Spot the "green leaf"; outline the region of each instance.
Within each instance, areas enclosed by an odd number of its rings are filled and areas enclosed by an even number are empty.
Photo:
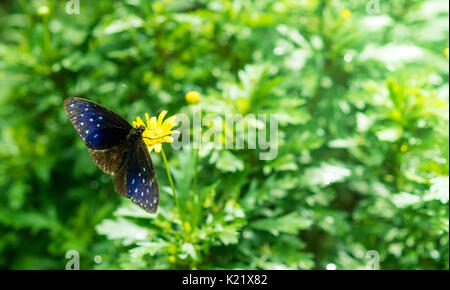
[[[190,257],[194,260],[198,260],[197,252],[196,251],[193,245],[194,244],[188,243],[187,242],[182,245],[182,251],[179,256],[180,256],[180,258],[184,260],[185,259],[188,257]]]
[[[145,23],[144,22],[141,18],[134,15],[129,15],[128,17],[120,19],[114,21],[110,24],[104,27],[100,30],[96,30],[96,34],[100,34],[101,33],[106,35],[113,34],[125,31],[133,28],[137,28],[141,27]]]
[[[444,176],[442,177],[437,177],[432,179],[431,182],[432,184],[428,192],[425,194],[424,199],[425,201],[432,200],[439,200],[442,202],[441,203],[445,204],[449,202],[449,178],[448,176]]]
[[[241,171],[244,169],[244,165],[243,161],[227,150],[222,150],[220,151],[215,151],[212,155],[209,161],[211,163],[209,164],[213,164],[220,170],[226,172],[234,172]]]
[[[123,239],[124,245],[128,245],[134,242],[139,241],[144,241],[148,237],[149,231],[148,229],[139,226],[124,218],[120,218],[116,220],[104,220],[103,222],[96,226],[96,231],[100,234],[106,235],[108,238],[113,240],[118,239]]]
[[[397,141],[400,137],[402,133],[402,130],[398,128],[387,128],[376,132],[376,135],[380,141],[393,142]]]
[[[288,214],[280,217],[273,218],[269,218],[261,219],[251,223],[250,226],[251,228],[267,231],[278,237],[279,233],[297,234],[299,230],[306,229],[312,225],[312,221],[310,219],[303,217],[297,212],[292,212]]]
[[[403,193],[396,194],[393,196],[392,201],[397,207],[402,208],[410,206],[418,203],[421,202],[421,198],[419,196],[405,192],[401,192]]]
[[[220,229],[219,229],[218,233],[217,233],[220,240],[224,245],[236,244],[239,240],[239,232],[236,228],[232,227],[225,227]]]
[[[154,256],[159,253],[166,247],[171,244],[163,241],[159,241],[157,242],[139,242],[137,243],[138,247],[132,248],[130,251],[132,257],[137,258],[141,258],[143,255],[148,254],[152,256]]]
[[[314,167],[306,169],[305,172],[301,178],[303,184],[310,186],[314,186],[325,187],[329,185],[343,180],[351,175],[351,170],[345,167],[337,165],[326,163],[322,163],[320,167]]]

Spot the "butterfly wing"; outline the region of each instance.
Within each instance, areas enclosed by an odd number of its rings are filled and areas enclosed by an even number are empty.
[[[69,119],[80,137],[88,148],[90,154],[95,164],[104,172],[111,175],[115,174],[119,168],[123,153],[127,145],[125,141],[132,127],[127,121],[117,114],[110,110],[102,106],[91,101],[79,98],[69,98],[64,101],[64,109]]]
[[[122,166],[115,177],[115,188],[116,192],[123,196],[131,199],[135,203],[150,213],[155,213],[157,209],[159,201],[159,189],[155,170],[147,148],[143,140],[139,138],[136,142],[129,144]]]
[[[82,140],[88,148],[98,150],[110,148],[121,143],[129,133],[132,127],[127,121],[117,114],[110,110],[102,106],[91,101],[79,98],[67,98],[64,103],[65,112]]]
[[[88,150],[94,163],[105,173],[111,175],[115,175],[119,169],[121,161],[122,160],[124,151],[126,150],[127,142],[124,142],[120,144],[107,149],[97,150],[92,149],[88,148]]]

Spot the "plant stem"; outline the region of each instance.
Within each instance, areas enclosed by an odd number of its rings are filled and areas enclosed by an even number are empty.
[[[194,231],[196,230],[198,223],[198,222],[200,218],[201,206],[199,194],[197,190],[198,183],[199,159],[199,148],[195,148],[195,145],[194,148],[194,176],[192,192],[193,196],[193,205],[194,209],[193,222],[193,227]],[[200,116],[200,123],[202,119],[202,112],[200,108],[199,112]]]
[[[27,20],[26,35],[27,33],[27,41],[26,46],[27,44],[27,49],[29,52],[30,48],[31,44],[30,45],[31,39],[31,29],[33,26],[33,17],[25,0],[19,0],[19,3],[22,8],[28,19]]]
[[[197,197],[197,188],[198,170],[198,155],[199,155],[198,151],[199,151],[198,149],[194,149],[194,173],[193,188],[194,200],[196,195]]]
[[[45,15],[43,18],[44,30],[44,54],[45,52],[44,58],[48,60],[50,58],[51,50],[51,36],[49,26],[49,20],[48,15]]]
[[[198,222],[199,216],[199,206],[200,208],[199,202],[199,198],[197,190],[198,170],[198,169],[199,149],[193,149],[194,151],[194,173],[193,188],[192,192],[193,196],[193,205],[195,209],[195,210],[193,227],[195,231]]]
[[[183,228],[186,234],[187,234],[185,222],[184,217],[184,215],[181,209],[178,198],[176,192],[172,177],[170,171],[166,156],[164,152],[163,148],[161,148],[161,152],[163,159],[166,171],[170,185],[172,189],[173,195],[180,217],[182,225]]]

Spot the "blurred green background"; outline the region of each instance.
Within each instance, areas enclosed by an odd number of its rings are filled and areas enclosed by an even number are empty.
[[[80,14],[66,13],[66,1],[24,0],[2,0],[0,9],[0,269],[65,269],[67,250],[78,250],[82,269],[363,269],[371,265],[378,253],[380,269],[449,269],[449,62],[449,3],[445,0],[381,0],[379,12],[365,0],[283,0],[233,1],[229,0],[93,1],[81,0]],[[200,91],[202,113],[279,114],[279,150],[276,160],[260,161],[257,150],[218,150],[204,146],[197,155],[193,150],[175,150],[164,144],[181,204],[181,217],[175,205],[160,154],[151,153],[162,189],[158,215],[149,215],[114,192],[112,179],[96,168],[82,142],[65,116],[62,105],[66,97],[82,96],[103,104],[131,121],[147,112],[169,111],[169,115],[191,112],[192,106],[185,101],[185,94],[190,91]]]

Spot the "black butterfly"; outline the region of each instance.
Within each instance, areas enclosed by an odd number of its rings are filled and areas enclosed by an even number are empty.
[[[146,145],[143,140],[142,134],[145,129],[144,125],[137,128],[132,127],[125,119],[112,111],[102,106],[91,101],[79,98],[69,98],[64,101],[64,109],[69,119],[80,137],[88,148],[88,150],[95,164],[105,173],[114,176],[115,191],[124,197],[130,198],[134,202],[150,213],[156,213],[159,201],[159,190],[156,173]]]

